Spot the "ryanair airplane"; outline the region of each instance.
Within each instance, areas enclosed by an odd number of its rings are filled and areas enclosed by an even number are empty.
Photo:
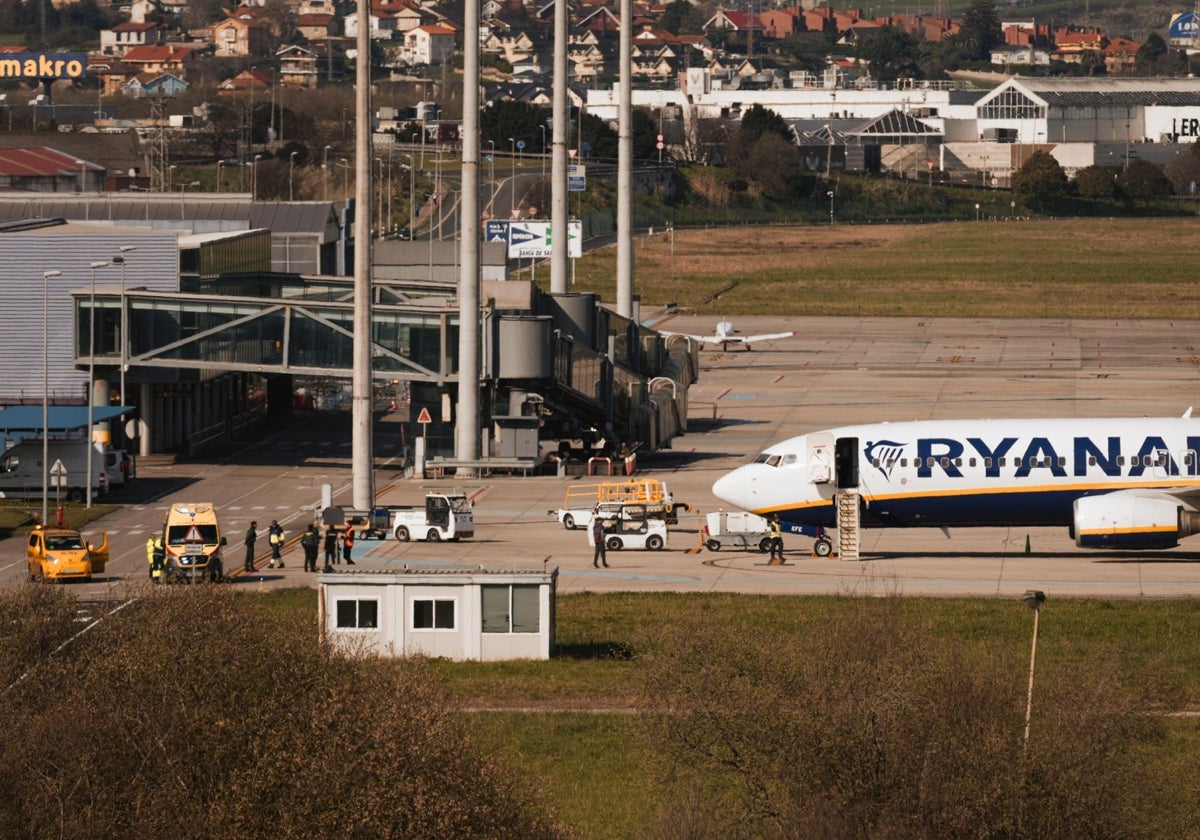
[[[831,551],[823,529],[837,527],[836,495],[858,494],[862,527],[1067,526],[1078,547],[1115,549],[1167,549],[1200,530],[1200,423],[1190,409],[1180,418],[956,420],[904,422],[849,426],[806,434],[771,446],[753,461],[719,478],[711,490],[724,503],[761,515],[777,514],[789,531],[818,536],[817,553],[823,556]]]

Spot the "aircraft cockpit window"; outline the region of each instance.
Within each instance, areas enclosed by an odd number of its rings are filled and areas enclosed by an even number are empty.
[[[781,456],[776,454],[775,455],[771,455],[767,458],[766,463],[769,466],[776,467],[780,465]]]
[[[764,452],[759,454],[753,461],[754,464],[759,464],[766,463],[769,457],[769,454]]]
[[[781,466],[792,466],[796,464],[798,460],[796,454],[787,454],[782,457]]]

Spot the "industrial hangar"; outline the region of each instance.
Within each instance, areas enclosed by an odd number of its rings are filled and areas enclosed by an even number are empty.
[[[194,196],[139,193],[36,198],[0,193],[0,258],[5,265],[9,323],[24,325],[0,334],[0,361],[10,373],[0,384],[0,406],[41,404],[44,361],[52,405],[134,406],[138,423],[97,430],[99,438],[142,455],[169,453],[185,456],[217,451],[274,417],[310,402],[296,399],[302,383],[334,398],[348,394],[353,357],[353,279],[335,271],[353,263],[346,208],[335,201],[271,207],[243,196]],[[686,429],[688,387],[697,377],[696,351],[640,326],[637,317],[622,318],[590,294],[544,294],[530,282],[506,280],[504,246],[483,246],[481,406],[484,460],[507,469],[536,470],[544,464],[543,442],[556,451],[562,438],[608,448],[653,451]],[[373,368],[377,409],[389,410],[401,386],[411,415],[409,439],[424,437],[428,456],[452,457],[458,368],[458,311],[454,243],[420,243],[410,259],[391,246],[381,248],[373,283]],[[412,279],[416,257],[429,266],[427,280]]]
[[[688,69],[677,89],[634,89],[633,104],[660,114],[667,143],[682,148],[702,134],[697,123],[707,120],[737,121],[755,105],[774,111],[791,124],[808,169],[821,173],[861,170],[891,172],[922,179],[941,172],[945,179],[1005,187],[1014,171],[1036,150],[1049,151],[1069,174],[1089,165],[1123,166],[1133,159],[1165,164],[1190,148],[1200,134],[1200,79],[1149,77],[1065,78],[1011,77],[989,90],[958,81],[901,80],[889,85],[829,77],[820,81],[802,74],[798,79],[761,73],[750,77],[715,77],[707,68]],[[589,90],[587,111],[608,121],[616,120],[617,90]]]

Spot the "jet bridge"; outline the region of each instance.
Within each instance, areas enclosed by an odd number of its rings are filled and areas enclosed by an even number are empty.
[[[267,275],[223,276],[197,291],[167,292],[107,285],[73,290],[75,318],[74,364],[77,368],[100,367],[103,376],[114,369],[160,369],[159,382],[170,369],[350,379],[353,367],[353,288],[346,278]],[[548,315],[519,316],[490,303],[482,307],[482,382],[485,410],[496,420],[511,419],[511,413],[531,413],[546,430],[591,427],[613,441],[648,450],[658,449],[686,430],[687,388],[695,378],[695,360],[681,359],[656,333],[600,307],[592,297],[574,302],[580,312],[590,309],[588,329],[548,329]],[[457,385],[459,316],[454,284],[376,283],[372,316],[372,364],[375,381],[426,383],[440,390]],[[533,289],[529,312],[550,305]],[[525,362],[513,365],[515,347]]]

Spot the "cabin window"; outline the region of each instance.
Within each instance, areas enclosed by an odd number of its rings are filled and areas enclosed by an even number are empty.
[[[872,466],[876,468],[880,467],[880,460],[877,458],[873,458],[872,461]]]
[[[900,466],[905,469],[908,465],[908,460],[905,456],[905,458],[901,458],[900,462]]]
[[[415,599],[412,603],[412,630],[454,630],[456,626],[455,615],[456,602],[452,599]]]
[[[983,462],[985,467],[989,469],[993,466],[993,459],[990,457],[985,457]]]
[[[1066,456],[1059,456],[1058,463],[1060,467],[1065,467],[1067,462]]]
[[[1096,457],[1092,454],[1088,459],[1088,466],[1093,467],[1097,465]]]
[[[1125,456],[1121,455],[1118,455],[1116,461],[1118,466],[1125,466]]]
[[[887,462],[887,468],[889,469],[893,468],[896,464],[896,460],[894,459],[889,459]]]
[[[950,461],[948,457],[943,456],[940,460],[940,465],[945,468],[949,467]]]
[[[335,605],[335,613],[336,627],[340,629],[376,629],[379,625],[379,599],[337,599]]]
[[[969,467],[973,468],[976,467],[977,463],[977,459],[975,457],[971,457],[969,460]]]
[[[998,459],[998,466],[1003,467],[1007,465],[1007,459],[1004,455]]]
[[[961,457],[954,459],[954,463],[956,467],[961,467],[962,465],[962,461]]]
[[[1195,455],[1194,451],[1188,451],[1184,452],[1183,460],[1184,464],[1189,467],[1193,466],[1196,462]]]
[[[927,456],[926,467],[933,467],[936,463],[936,459],[932,456]]]

